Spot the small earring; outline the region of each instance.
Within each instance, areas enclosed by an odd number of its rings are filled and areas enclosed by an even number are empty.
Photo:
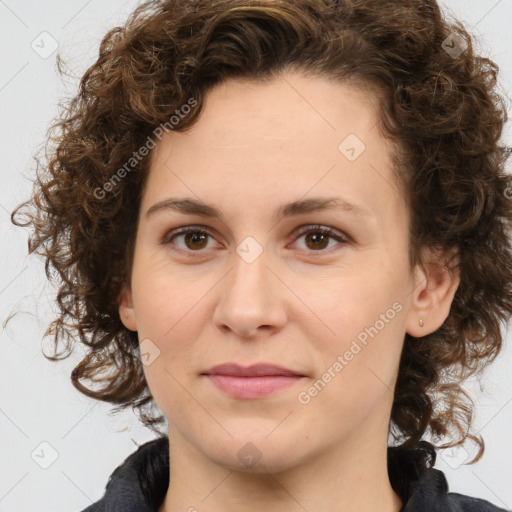
[[[424,322],[422,318],[420,318],[419,322],[419,326],[422,327],[424,326]]]

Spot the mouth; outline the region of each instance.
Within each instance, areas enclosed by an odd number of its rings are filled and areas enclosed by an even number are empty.
[[[255,364],[248,367],[244,367],[235,363],[226,363],[212,367],[201,375],[221,375],[235,377],[276,377],[280,376],[287,377],[302,377],[306,376],[299,372],[280,366],[268,363],[260,364]]]
[[[214,367],[200,375],[206,376],[211,383],[219,390],[233,398],[240,399],[257,399],[269,396],[294,385],[307,376],[296,371],[276,365],[268,364],[259,364],[248,367],[243,367],[234,363],[228,363]]]

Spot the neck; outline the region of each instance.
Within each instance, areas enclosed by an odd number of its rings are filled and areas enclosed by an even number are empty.
[[[346,443],[341,447],[331,447],[284,470],[261,472],[228,468],[217,464],[203,455],[176,430],[170,427],[169,437],[170,461],[170,484],[165,500],[157,512],[254,512],[264,510],[268,512],[303,512],[371,510],[383,512],[398,512],[403,504],[390,485],[387,468],[387,440],[362,443],[358,441]]]

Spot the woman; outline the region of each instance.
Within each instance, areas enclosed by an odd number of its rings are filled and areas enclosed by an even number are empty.
[[[98,60],[83,76],[80,90],[57,125],[56,149],[38,180],[26,223],[33,227],[29,251],[43,254],[62,280],[58,298],[61,314],[50,327],[56,344],[76,336],[89,352],[72,374],[73,385],[87,396],[135,409],[160,438],[142,446],[112,473],[103,498],[85,511],[338,511],[481,511],[504,510],[477,498],[449,493],[443,473],[432,468],[438,447],[474,442],[483,453],[483,440],[470,431],[472,404],[460,384],[494,360],[503,345],[500,329],[512,314],[511,202],[500,135],[506,118],[502,100],[496,91],[497,65],[473,53],[471,38],[460,24],[448,24],[435,1],[231,0],[218,1],[150,1],[138,8],[125,26],[110,31],[103,40]],[[156,429],[167,419],[168,432]]]

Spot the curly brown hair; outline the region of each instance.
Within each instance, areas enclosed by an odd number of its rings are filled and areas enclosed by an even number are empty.
[[[392,434],[407,448],[434,447],[421,439],[428,434],[436,442],[448,437],[447,447],[473,439],[483,453],[483,439],[471,433],[473,403],[461,384],[470,375],[478,373],[501,351],[502,328],[512,314],[512,267],[510,179],[505,170],[507,155],[499,140],[507,117],[503,97],[498,93],[496,64],[474,53],[472,38],[458,21],[447,21],[435,0],[163,0],[146,2],[136,9],[124,26],[109,30],[101,44],[97,61],[83,74],[78,91],[51,128],[45,164],[38,167],[32,198],[16,208],[11,218],[16,225],[33,227],[28,250],[46,257],[46,277],[59,279],[59,317],[51,323],[46,334],[54,334],[54,356],[48,359],[57,360],[59,342],[64,342],[67,353],[78,339],[87,352],[72,374],[72,384],[85,395],[117,405],[117,411],[132,405],[146,426],[155,429],[165,418],[148,410],[155,405],[143,374],[136,333],[125,329],[117,313],[122,286],[129,281],[140,202],[148,174],[150,155],[140,156],[161,127],[185,132],[198,118],[209,90],[229,77],[268,81],[286,69],[353,82],[380,91],[381,132],[396,144],[396,173],[411,215],[409,257],[411,265],[422,264],[421,248],[456,249],[460,282],[448,317],[440,329],[421,338],[405,337],[391,416]],[[84,386],[82,380],[101,385],[99,389]],[[178,115],[179,123],[169,121]]]

